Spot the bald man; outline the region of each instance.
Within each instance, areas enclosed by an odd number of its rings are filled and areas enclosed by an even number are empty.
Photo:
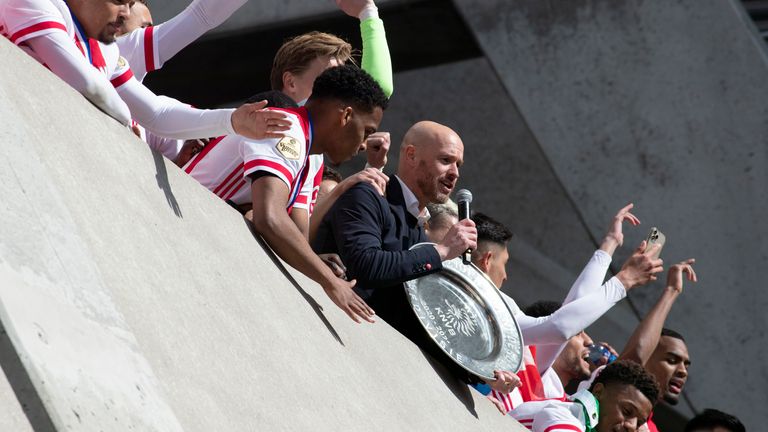
[[[342,194],[325,216],[318,230],[313,246],[317,253],[337,253],[347,268],[347,276],[358,281],[354,289],[378,315],[446,366],[456,377],[471,383],[479,381],[454,364],[429,338],[410,307],[403,286],[404,282],[440,270],[442,261],[457,257],[469,248],[476,248],[477,233],[473,222],[467,219],[452,226],[436,246],[409,250],[415,244],[428,241],[422,227],[429,217],[426,205],[430,203],[443,203],[447,201],[459,177],[459,169],[463,162],[464,146],[459,136],[448,127],[432,122],[424,121],[416,124],[405,134],[401,147],[397,174],[389,178],[384,197],[368,182],[358,183]],[[488,384],[500,391],[510,391],[519,382],[514,374],[498,370],[496,380]]]

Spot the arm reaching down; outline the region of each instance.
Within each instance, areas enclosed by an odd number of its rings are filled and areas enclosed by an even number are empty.
[[[257,232],[261,235],[278,256],[311,279],[320,284],[332,301],[357,323],[362,319],[373,323],[373,311],[353,290],[356,281],[348,282],[337,277],[333,272],[312,250],[304,237],[285,211],[285,204],[288,200],[289,189],[283,181],[273,176],[262,176],[252,182],[253,222]]]
[[[129,109],[105,75],[92,66],[81,53],[65,31],[55,31],[25,41],[41,62],[47,65],[49,69],[100,109],[124,125],[130,125],[131,117]]]

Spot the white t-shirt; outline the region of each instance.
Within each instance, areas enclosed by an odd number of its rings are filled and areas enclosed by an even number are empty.
[[[311,149],[312,137],[311,126],[305,108],[291,109],[270,108],[285,112],[291,125],[284,138],[276,139],[250,140],[237,135],[229,135],[218,138],[210,143],[184,166],[184,170],[219,197],[237,204],[251,203],[250,179],[249,175],[261,171],[272,174],[284,182],[290,191],[289,199],[286,205],[287,211],[291,210],[305,182],[313,182],[309,175],[308,155]]]

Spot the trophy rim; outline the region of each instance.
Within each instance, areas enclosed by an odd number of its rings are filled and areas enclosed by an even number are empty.
[[[505,339],[511,339],[516,356],[510,364],[502,364],[503,356],[497,354],[494,359],[482,362],[475,360],[470,363],[493,366],[489,375],[470,364],[463,363],[454,357],[454,352],[440,344],[426,322],[427,318],[416,310],[414,297],[418,297],[419,285],[423,277],[410,280],[405,283],[406,294],[411,307],[422,327],[428,334],[431,340],[435,344],[455,363],[471,373],[481,378],[494,379],[492,370],[510,370],[518,372],[523,362],[523,356],[524,344],[520,327],[512,311],[495,285],[485,273],[472,263],[467,264],[461,263],[461,257],[444,261],[442,270],[424,277],[433,277],[441,273],[449,273],[451,278],[459,278],[464,283],[452,284],[464,292],[468,297],[473,299],[475,295],[479,296],[487,306],[483,305],[476,301],[478,307],[484,311],[483,315],[493,329],[492,334],[501,335],[501,340],[492,340],[494,349],[498,348],[499,354],[504,346]],[[485,282],[484,287],[478,287],[465,275],[453,268],[454,265],[466,266]],[[434,243],[424,242],[413,245],[410,249],[436,245]],[[499,321],[499,317],[504,318],[506,325],[502,325]],[[471,287],[474,293],[467,290],[467,286]],[[503,308],[488,306],[497,306],[500,302]],[[488,315],[495,319],[487,319]],[[434,324],[434,319],[428,321]],[[450,262],[454,263],[446,265]]]

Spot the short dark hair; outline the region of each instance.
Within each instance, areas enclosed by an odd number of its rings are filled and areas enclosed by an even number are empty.
[[[632,385],[644,395],[654,406],[658,399],[660,391],[658,384],[654,376],[649,373],[640,365],[634,361],[626,360],[618,360],[605,367],[594,380],[589,388],[591,392],[597,383],[602,383],[606,386],[611,383],[615,383]]]
[[[476,223],[478,242],[489,241],[500,245],[505,246],[513,236],[513,233],[505,226],[500,222],[482,213],[478,212],[473,214],[471,218]]]
[[[384,110],[388,105],[388,99],[378,83],[366,72],[354,65],[343,65],[326,69],[315,81],[309,101],[321,99],[337,99],[345,103],[367,112],[372,112],[376,106]]]
[[[298,104],[282,92],[277,90],[271,90],[258,93],[252,96],[245,101],[245,103],[252,103],[259,102],[266,99],[268,103],[267,107],[288,108],[297,108]]]
[[[667,328],[662,328],[661,335],[661,336],[665,336],[675,338],[685,342],[685,340],[681,334],[671,329]]]
[[[340,173],[336,170],[332,168],[327,165],[324,165],[322,179],[323,181],[327,180],[331,180],[337,182],[335,183],[340,183],[343,179]]]
[[[541,317],[549,316],[559,309],[562,305],[560,302],[543,300],[540,300],[530,305],[523,309],[524,314],[528,316],[536,318]]]
[[[746,432],[745,426],[741,422],[739,419],[734,416],[715,409],[705,409],[705,410],[690,420],[686,425],[685,432],[694,432],[703,429],[711,429],[715,427],[720,427],[725,428],[732,432]]]

